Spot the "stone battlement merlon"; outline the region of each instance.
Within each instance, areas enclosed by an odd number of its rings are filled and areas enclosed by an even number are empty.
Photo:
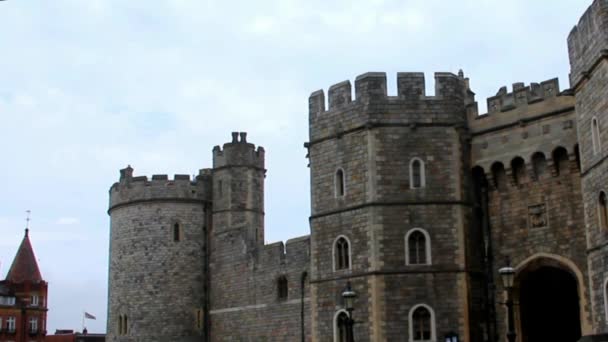
[[[495,96],[490,97],[486,99],[487,103],[488,113],[478,115],[476,104],[469,106],[468,111],[473,120],[474,118],[482,119],[488,116],[485,115],[510,111],[520,107],[525,107],[535,103],[553,98],[561,95],[558,77],[538,83],[532,83],[527,86],[522,82],[513,83],[511,92],[508,91],[506,86],[501,87]]]
[[[311,118],[326,112],[341,109],[350,105],[365,103],[375,103],[392,100],[393,102],[398,99],[411,101],[416,100],[428,100],[463,99],[466,88],[465,81],[461,76],[446,72],[435,72],[435,96],[427,96],[425,90],[425,74],[420,72],[398,72],[397,77],[397,96],[391,96],[387,95],[387,78],[385,72],[369,72],[355,77],[355,100],[352,99],[352,89],[351,82],[347,80],[330,86],[327,93],[328,99],[328,108],[325,108],[325,95],[322,89],[312,93],[309,98],[309,110]]]
[[[395,125],[417,127],[440,125],[441,126],[461,126],[466,124],[466,116],[465,107],[469,91],[463,74],[456,75],[451,73],[435,73],[435,96],[427,96],[425,89],[425,79],[423,73],[408,73],[402,72],[397,74],[397,96],[387,96],[387,81],[385,73],[375,72],[370,72],[357,77],[355,81],[355,99],[352,98],[352,89],[350,81],[345,81],[332,85],[327,91],[329,107],[325,109],[325,93],[321,90],[312,93],[309,99],[309,106],[310,142],[313,143],[333,136],[337,136],[367,127],[387,125]]]
[[[604,0],[595,0],[592,4],[585,12],[577,24],[571,31],[567,39],[570,64],[571,65],[570,80],[571,87],[574,88],[591,73],[599,61],[603,59],[608,59],[608,1]]]
[[[488,113],[479,115],[477,109],[477,102],[467,105],[468,125],[472,133],[476,134],[490,130],[505,129],[514,125],[523,126],[538,119],[543,119],[549,116],[573,112],[575,101],[571,89],[560,91],[558,78],[554,78],[540,83],[532,83],[527,86],[520,82],[513,84],[512,92],[508,92],[507,87],[501,87],[496,95],[487,99],[488,107]]]
[[[133,176],[133,169],[130,165],[127,168],[120,170],[120,178],[119,182],[113,184],[110,190],[110,210],[117,206],[144,201],[198,201],[203,202],[211,200],[211,169],[202,169],[197,176],[193,177],[183,174],[176,174],[171,180],[167,174],[152,175],[151,180],[146,176]]]
[[[266,266],[278,263],[286,263],[287,268],[307,263],[303,262],[309,259],[310,235],[290,239],[285,243],[282,241],[264,245],[262,249],[260,262]]]
[[[216,145],[213,149],[213,165],[214,169],[233,166],[247,166],[264,170],[265,160],[265,152],[264,148],[260,146],[256,149],[255,145],[247,142],[247,132],[232,132],[232,140],[230,143],[226,143],[221,147]]]

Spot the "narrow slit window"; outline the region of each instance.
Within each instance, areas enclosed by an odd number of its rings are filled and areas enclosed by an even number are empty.
[[[280,276],[277,281],[277,287],[278,299],[281,301],[287,300],[288,296],[288,282],[286,277],[284,276]]]
[[[414,189],[421,188],[425,187],[425,166],[422,160],[418,158],[414,158],[410,163],[410,188]]]
[[[601,150],[600,134],[599,125],[598,119],[594,117],[592,120],[592,136],[593,154],[598,154]]]
[[[608,229],[608,200],[605,192],[601,191],[599,197],[599,222],[600,228],[604,230]]]
[[[335,243],[334,249],[335,257],[335,270],[347,269],[351,268],[350,267],[350,249],[349,242],[344,237],[340,237]]]
[[[181,239],[181,229],[179,224],[177,223],[175,223],[173,227],[173,239],[175,242],[179,242]]]
[[[336,171],[335,178],[335,193],[336,197],[343,197],[345,193],[345,181],[344,172],[341,168]]]

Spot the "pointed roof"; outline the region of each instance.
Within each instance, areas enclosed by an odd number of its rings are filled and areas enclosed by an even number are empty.
[[[29,229],[25,229],[25,235],[9,270],[6,279],[7,280],[14,283],[19,283],[27,281],[36,282],[42,281],[42,277],[30,242],[29,237]]]

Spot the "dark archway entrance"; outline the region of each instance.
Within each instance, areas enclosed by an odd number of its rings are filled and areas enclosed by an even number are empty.
[[[522,338],[522,342],[544,342],[548,341],[575,342],[581,338],[581,328],[578,289],[576,278],[570,273],[560,268],[549,266],[542,266],[521,274],[519,292],[520,323]]]

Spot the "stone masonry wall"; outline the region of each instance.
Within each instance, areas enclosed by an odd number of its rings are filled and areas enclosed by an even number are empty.
[[[363,322],[355,326],[355,338],[359,341],[403,340],[408,338],[409,310],[418,304],[427,304],[434,310],[437,339],[450,331],[458,332],[462,338],[468,339],[470,314],[465,244],[470,208],[466,203],[463,175],[469,168],[467,150],[461,146],[465,135],[465,80],[460,76],[444,73],[436,73],[436,97],[428,97],[424,91],[424,75],[420,73],[398,73],[398,96],[387,96],[386,91],[386,75],[382,73],[368,73],[357,77],[355,84],[356,99],[352,100],[350,82],[341,82],[329,88],[329,109],[323,107],[324,92],[319,91],[312,94],[310,100],[310,140],[308,144],[312,184],[311,249],[313,341],[330,341],[335,331],[335,317],[343,307],[340,295],[348,280],[359,295],[355,304],[355,320]],[[412,266],[405,263],[405,236],[412,228],[424,228],[430,235],[432,264]],[[339,236],[345,236],[350,242],[352,265],[351,269],[334,270],[333,244]],[[413,190],[410,185],[410,161],[419,157],[425,164],[426,187]],[[338,168],[345,172],[345,196],[335,196],[335,175]]]
[[[264,245],[264,150],[246,142],[246,133],[233,133],[233,141],[214,149],[213,190],[213,225],[210,232],[210,327],[211,341],[296,341],[309,336],[310,330],[309,288],[308,284],[309,252],[309,237],[289,240],[286,245],[282,243]],[[278,298],[278,281],[281,276],[287,277],[288,298]]]
[[[608,231],[601,228],[599,221],[599,195],[601,191],[608,193],[608,145],[608,101],[606,95],[608,91],[608,0],[595,0],[571,32],[568,38],[569,53],[571,68],[571,82],[576,98],[576,110],[582,169],[581,169],[585,225],[586,229],[591,302],[593,315],[593,330],[597,333],[608,331],[608,315],[606,306],[608,295],[606,284],[608,277]],[[594,152],[592,140],[592,121],[595,117],[598,123],[600,148]]]
[[[503,290],[497,270],[505,264],[505,257],[510,257],[512,264],[517,267],[518,277],[535,263],[551,266],[556,265],[574,275],[579,275],[577,279],[581,310],[581,326],[583,333],[589,333],[590,321],[590,312],[587,276],[586,247],[578,156],[577,151],[578,147],[576,118],[574,110],[574,98],[570,92],[560,92],[556,81],[540,83],[546,85],[551,84],[551,92],[538,101],[527,102],[523,105],[477,117],[469,117],[472,134],[472,154],[473,164],[483,169],[489,185],[489,210],[491,238],[495,262],[490,266],[499,285],[494,295],[499,300],[503,299]],[[506,313],[502,306],[497,306],[498,336],[505,336]],[[524,172],[516,175],[511,162],[519,156],[524,162]],[[554,152],[560,148],[565,151],[567,160],[561,162],[554,159]],[[533,160],[539,152],[546,159],[535,166]],[[502,183],[495,169],[499,165],[505,170]],[[514,85],[514,94],[525,87],[520,83]],[[501,88],[502,97],[507,96],[506,89]],[[519,320],[519,313],[516,309],[516,320]]]
[[[131,168],[123,170],[120,183],[115,184],[110,191],[110,211],[111,221],[108,318],[107,337],[108,341],[158,342],[177,341],[183,338],[202,336],[203,331],[197,325],[197,310],[202,310],[204,303],[202,285],[205,277],[203,252],[204,242],[206,183],[201,177],[197,182],[177,175],[175,180],[168,180],[166,176],[154,176],[151,182],[143,177],[133,178]],[[127,333],[122,335],[119,331],[119,316],[127,316]],[[180,228],[180,241],[174,241],[174,226],[177,222]]]

